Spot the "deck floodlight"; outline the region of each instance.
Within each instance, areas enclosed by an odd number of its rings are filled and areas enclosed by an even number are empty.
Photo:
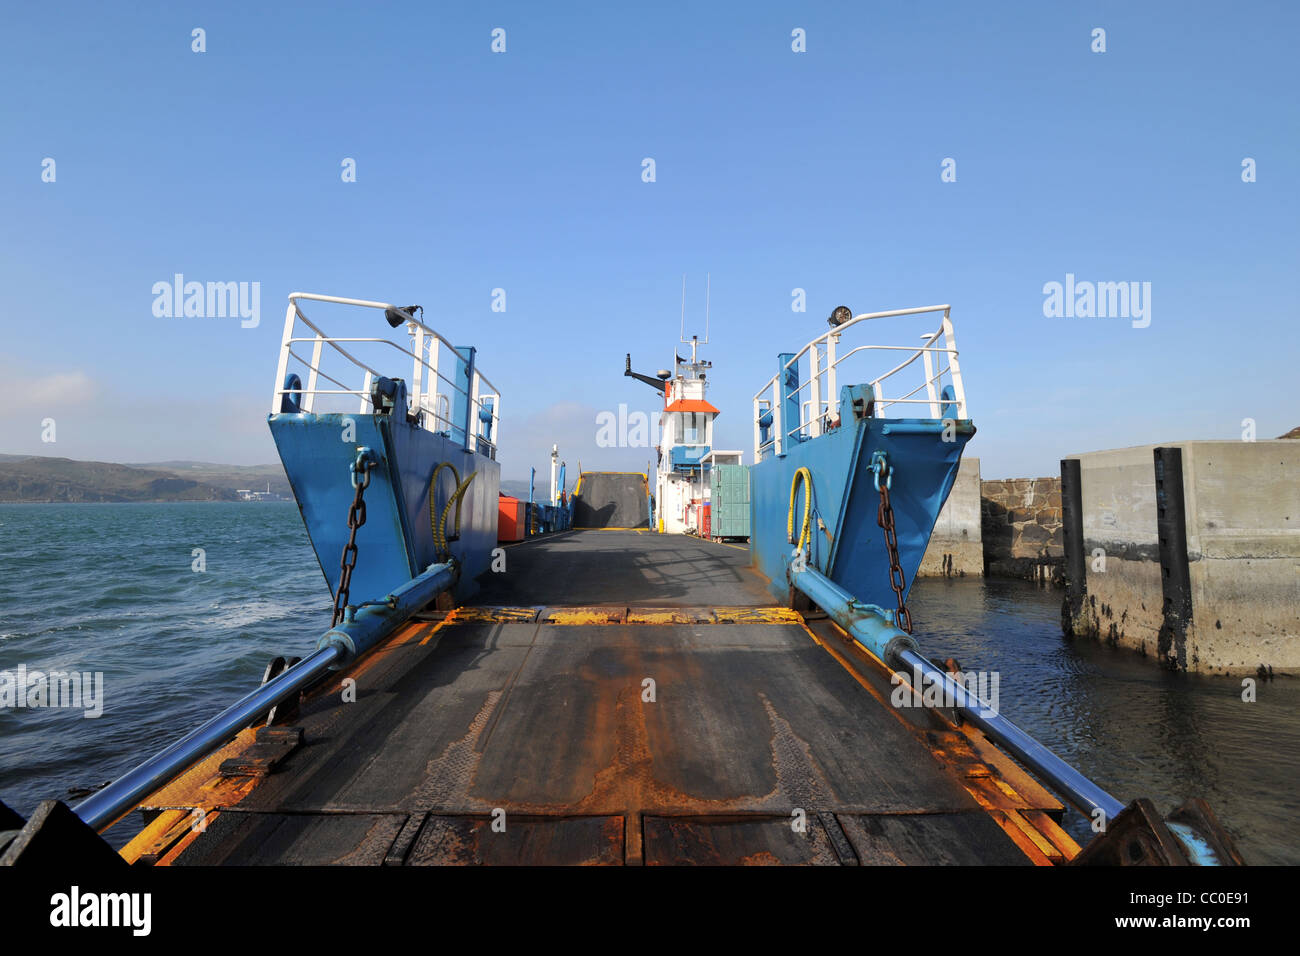
[[[852,312],[848,307],[840,305],[836,307],[831,314],[828,320],[829,326],[833,328],[843,325],[852,318]]]
[[[396,328],[409,320],[413,320],[415,312],[418,310],[422,313],[422,307],[418,305],[407,306],[404,310],[393,308],[387,308],[384,313],[385,318],[391,327]]]

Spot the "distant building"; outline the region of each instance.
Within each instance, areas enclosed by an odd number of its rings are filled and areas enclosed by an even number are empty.
[[[266,491],[253,491],[250,489],[236,489],[235,492],[241,501],[275,501],[284,500],[277,494],[270,492],[270,484],[268,481]]]

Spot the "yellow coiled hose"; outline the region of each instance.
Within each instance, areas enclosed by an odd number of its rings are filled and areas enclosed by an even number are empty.
[[[811,505],[813,489],[811,472],[805,467],[800,467],[793,476],[790,494],[788,512],[787,535],[791,544],[795,544],[801,552],[811,540]],[[801,530],[797,543],[794,534],[794,520],[796,496],[801,479],[805,485],[803,517]]]
[[[461,514],[461,507],[464,494],[478,472],[471,472],[462,482],[455,466],[449,462],[443,462],[437,466],[431,479],[429,493],[429,512],[436,553],[440,557],[446,556],[449,552],[446,534],[446,525],[453,503],[456,507],[454,536],[459,537]],[[440,514],[438,514],[435,502],[438,475],[445,468],[450,469],[457,488],[448,498]]]

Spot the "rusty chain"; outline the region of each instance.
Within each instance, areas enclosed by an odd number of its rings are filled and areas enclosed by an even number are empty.
[[[358,549],[356,543],[357,530],[366,523],[366,510],[363,494],[370,481],[370,470],[376,465],[368,448],[360,448],[356,459],[350,466],[351,480],[355,493],[348,514],[349,537],[341,555],[339,587],[335,595],[333,616],[331,626],[336,626],[344,617],[348,602],[351,576],[356,564]]]
[[[883,530],[890,563],[890,582],[896,596],[898,606],[896,624],[907,633],[912,634],[912,621],[903,595],[907,585],[899,560],[893,509],[890,498],[890,488],[892,484],[892,471],[883,453],[877,452],[872,461],[875,485],[880,495],[877,522]]]

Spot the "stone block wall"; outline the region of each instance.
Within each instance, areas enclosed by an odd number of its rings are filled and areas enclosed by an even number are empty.
[[[1061,507],[1060,477],[989,480],[981,481],[981,529],[986,575],[1011,577],[1062,584],[1064,580],[1064,558]]]

